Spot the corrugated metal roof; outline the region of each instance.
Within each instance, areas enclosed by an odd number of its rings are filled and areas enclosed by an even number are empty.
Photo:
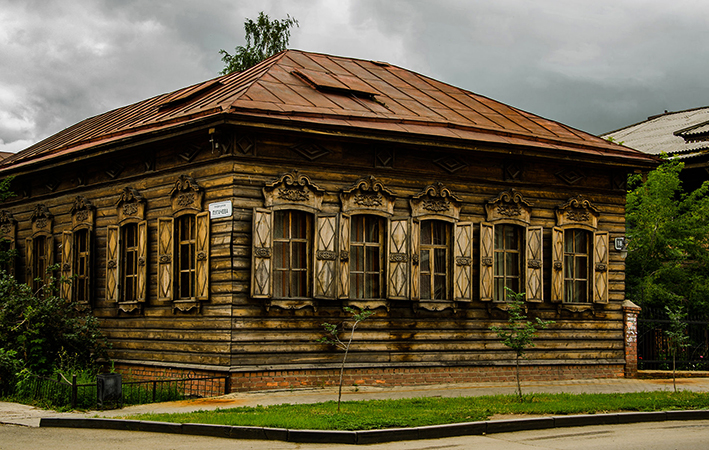
[[[592,135],[404,69],[385,63],[292,50],[286,50],[243,72],[226,75],[117,109],[82,121],[0,162],[3,169],[90,148],[95,145],[136,137],[149,132],[178,126],[200,118],[234,115],[283,121],[407,133],[496,144],[511,144],[599,155],[607,154],[625,158],[648,159],[637,152],[611,143]]]
[[[664,153],[684,158],[705,154],[709,146],[709,142],[705,140],[699,140],[698,137],[709,132],[709,106],[676,112],[666,112],[660,115],[651,117],[647,120],[600,136],[606,138],[611,137],[617,142],[621,142],[626,146],[649,154],[658,155]]]

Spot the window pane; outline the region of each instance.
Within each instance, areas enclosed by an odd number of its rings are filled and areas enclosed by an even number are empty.
[[[352,298],[364,298],[364,275],[361,273],[351,273],[350,296]]]
[[[508,225],[504,226],[505,232],[505,249],[519,250],[519,240],[518,238],[519,234],[518,229],[514,226]]]
[[[519,253],[507,253],[507,262],[506,273],[508,277],[519,277]]]
[[[420,237],[422,245],[429,245],[432,243],[431,230],[431,221],[423,221],[420,225]]]
[[[276,211],[274,214],[274,238],[288,238],[287,227],[287,221],[286,212],[280,211]]]
[[[292,231],[291,238],[294,239],[305,239],[307,234],[307,223],[305,219],[305,213],[298,211],[291,211],[292,217],[291,227]]]
[[[564,233],[564,251],[568,253],[573,253],[574,251],[574,230],[569,230]]]
[[[569,278],[573,278],[574,260],[573,256],[571,255],[565,255],[564,260],[564,273],[565,271],[564,277],[568,279]]]
[[[587,257],[583,256],[576,257],[576,267],[575,278],[582,279],[586,279],[588,275],[587,266]]]
[[[587,253],[587,233],[581,230],[575,230],[575,251],[578,253]]]
[[[447,265],[446,263],[447,249],[436,248],[434,251],[435,260],[434,263],[434,271],[437,273],[441,273],[446,274]]]
[[[431,280],[429,274],[423,274],[422,272],[420,279],[420,297],[423,299],[431,299]]]
[[[374,247],[370,246],[366,248],[366,270],[369,272],[379,271],[380,262],[379,259],[379,247]]]
[[[287,272],[281,271],[276,271],[273,273],[274,281],[274,297],[285,297],[288,295],[287,282]]]
[[[289,246],[287,242],[274,242],[274,269],[287,269],[289,266]]]
[[[422,250],[420,253],[420,271],[423,272],[430,272],[429,251],[427,250]]]
[[[371,274],[367,275],[366,284],[366,298],[378,298],[380,290],[380,279],[379,274]]]
[[[495,228],[494,247],[496,250],[505,248],[504,247],[504,241],[503,226],[496,226]]]
[[[434,299],[446,299],[447,286],[446,285],[446,275],[435,275],[434,280]]]
[[[293,242],[292,245],[293,250],[292,261],[291,269],[306,269],[308,265],[307,262],[307,244],[304,242]]]
[[[361,246],[351,247],[352,255],[352,265],[351,270],[360,272],[364,270],[364,248]]]
[[[293,289],[291,293],[291,297],[305,297],[307,294],[307,271],[294,271],[293,274]]]
[[[368,216],[366,218],[367,227],[366,228],[366,242],[373,243],[379,243],[380,239],[379,232],[379,226],[380,220],[378,217]]]
[[[364,228],[363,224],[364,222],[364,216],[353,216],[351,219],[351,237],[350,235],[351,242],[357,242],[359,243],[364,242]]]
[[[434,245],[447,245],[447,237],[446,232],[447,228],[447,224],[443,222],[435,221],[432,224],[432,230],[433,234],[432,239]]]

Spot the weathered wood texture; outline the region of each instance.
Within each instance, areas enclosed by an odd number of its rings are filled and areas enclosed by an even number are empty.
[[[322,335],[322,322],[338,323],[347,318],[341,309],[350,301],[336,291],[341,264],[319,262],[315,270],[333,272],[326,285],[316,286],[315,296],[292,309],[284,309],[267,296],[251,295],[253,210],[265,207],[262,187],[296,168],[323,191],[320,222],[332,228],[320,250],[331,252],[338,250],[337,216],[341,208],[340,194],[364,176],[374,175],[395,197],[393,218],[411,218],[410,199],[432,183],[441,182],[460,200],[459,221],[465,228],[458,234],[472,232],[472,245],[451,252],[465,267],[456,280],[471,283],[454,287],[451,273],[449,291],[461,301],[452,301],[441,311],[428,310],[412,299],[408,287],[370,304],[377,314],[362,324],[356,335],[349,361],[361,365],[490,364],[511,359],[511,354],[488,328],[505,322],[508,314],[491,301],[481,301],[481,224],[487,221],[485,203],[512,187],[533,205],[529,226],[541,233],[542,267],[531,273],[542,276],[528,314],[557,321],[547,330],[542,331],[529,355],[531,360],[591,364],[624,360],[622,302],[624,298],[624,264],[621,253],[612,249],[612,240],[624,234],[624,190],[612,181],[625,170],[551,160],[533,160],[517,156],[455,150],[429,152],[424,141],[419,146],[375,145],[369,142],[315,139],[273,134],[255,134],[237,128],[235,137],[247,136],[253,145],[245,149],[232,144],[225,155],[211,151],[204,134],[126,150],[118,157],[104,156],[89,162],[68,163],[63,167],[17,178],[24,195],[5,203],[18,222],[17,245],[21,256],[25,239],[31,236],[30,218],[35,204],[46,203],[54,217],[53,235],[59,238],[71,228],[71,204],[78,194],[90,199],[96,209],[93,245],[92,307],[113,346],[111,353],[116,360],[231,368],[241,370],[281,367],[295,368],[336,365],[342,354],[314,341]],[[209,297],[187,312],[175,308],[171,301],[158,299],[158,218],[172,217],[171,192],[178,175],[190,175],[204,191],[203,211],[213,202],[231,200],[233,216],[209,221]],[[599,210],[598,231],[609,232],[607,303],[591,303],[577,307],[552,303],[552,229],[557,225],[556,208],[576,195],[583,195]],[[146,199],[147,241],[147,297],[137,310],[127,313],[106,296],[106,254],[108,229],[117,224],[116,202],[123,187],[133,187]],[[301,144],[316,144],[321,154],[303,152]],[[377,157],[383,149],[395,156],[389,161]],[[407,276],[407,266],[387,266]],[[42,180],[58,180],[51,190]]]

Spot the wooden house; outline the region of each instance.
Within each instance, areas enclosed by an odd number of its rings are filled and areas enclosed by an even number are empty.
[[[2,204],[0,232],[20,255],[13,266],[16,276],[31,283],[55,262],[72,281],[62,292],[90,305],[111,343],[115,366],[136,376],[188,374],[230,374],[233,390],[334,383],[341,352],[315,341],[324,334],[322,324],[346,321],[345,307],[370,309],[377,313],[358,328],[349,360],[347,383],[387,385],[513,378],[513,356],[489,328],[507,321],[506,287],[526,294],[527,315],[556,321],[548,330],[541,331],[523,367],[526,378],[615,377],[633,373],[634,307],[624,303],[624,250],[615,244],[623,235],[626,174],[655,167],[655,158],[490,99],[386,63],[287,50],[241,73],[234,73],[89,118],[0,162],[0,176],[13,176],[14,197]]]

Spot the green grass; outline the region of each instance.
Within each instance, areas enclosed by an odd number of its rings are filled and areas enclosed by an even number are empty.
[[[619,411],[648,411],[709,408],[709,393],[698,393],[686,391],[674,392],[663,391],[620,394],[540,394],[526,395],[522,403],[515,395],[445,398],[421,398],[390,400],[351,401],[342,403],[342,412],[336,413],[336,402],[298,405],[279,405],[235,408],[172,414],[144,414],[126,417],[131,419],[185,423],[197,423],[299,429],[338,430],[363,430],[399,427],[411,427],[485,420],[496,414],[529,414],[544,415],[589,414]]]

